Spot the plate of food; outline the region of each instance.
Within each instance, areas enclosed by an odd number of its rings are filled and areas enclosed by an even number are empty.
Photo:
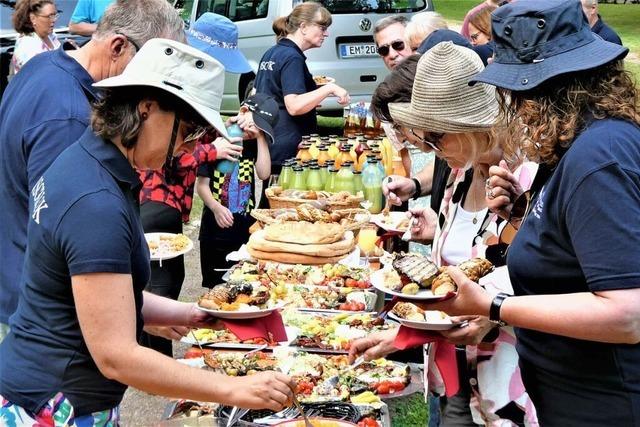
[[[447,330],[460,325],[458,323],[453,323],[448,315],[443,312],[435,310],[423,310],[412,303],[402,302],[398,302],[388,315],[390,319],[397,321],[402,325],[414,329],[438,331]]]
[[[188,252],[193,249],[193,241],[183,234],[179,234],[159,232],[153,233],[145,233],[145,237],[149,248],[152,261],[158,261],[175,258]]]
[[[386,264],[384,268],[373,273],[371,277],[372,285],[382,292],[409,300],[438,300],[446,298],[458,290],[456,284],[445,268],[439,268],[426,257],[420,254],[410,253],[395,253],[391,258],[391,262]],[[477,282],[481,278],[493,270],[493,264],[484,258],[474,258],[463,262],[457,266],[473,281]]]
[[[387,231],[393,232],[402,233],[406,232],[409,226],[411,220],[408,216],[407,212],[389,211],[391,212],[382,213],[371,216],[371,222],[382,228]]]
[[[334,78],[322,75],[315,75],[317,76],[313,76],[314,82],[315,82],[317,86],[322,86],[330,83],[334,83],[335,79]]]
[[[197,305],[200,310],[205,311],[223,319],[249,319],[263,317],[267,316],[274,311],[284,307],[284,304],[276,301],[270,298],[270,293],[267,287],[259,285],[255,286],[248,283],[242,283],[240,284],[225,284],[217,285],[199,298]]]

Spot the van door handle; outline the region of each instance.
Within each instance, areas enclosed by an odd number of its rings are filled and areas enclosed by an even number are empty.
[[[360,81],[363,82],[373,82],[377,81],[377,76],[375,75],[361,75],[360,77]]]

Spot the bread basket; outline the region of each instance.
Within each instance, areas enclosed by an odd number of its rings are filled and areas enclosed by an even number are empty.
[[[322,200],[326,202],[326,207],[329,212],[342,209],[360,208],[360,204],[365,198],[361,195],[352,195],[346,192],[338,193],[333,193],[322,191],[317,191],[287,190],[283,191],[281,187],[276,186],[265,189],[265,193],[271,209],[288,208],[294,208],[299,205],[305,203],[315,200]]]
[[[342,216],[340,223],[345,230],[356,231],[370,222],[371,216],[368,210],[360,208],[352,208],[350,209],[337,209],[330,213]],[[303,218],[295,217],[296,213],[295,208],[280,208],[276,209],[255,209],[251,211],[251,216],[262,224],[270,224],[281,221],[292,220],[308,220],[311,218]]]

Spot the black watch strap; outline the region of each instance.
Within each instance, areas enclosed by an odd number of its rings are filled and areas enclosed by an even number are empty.
[[[421,197],[422,193],[421,185],[418,179],[414,177],[412,178],[411,178],[414,183],[415,187],[415,190],[413,195],[411,198],[414,200],[420,197]]]
[[[490,308],[489,315],[490,320],[497,323],[501,326],[506,325],[506,322],[502,321],[500,317],[500,313],[501,307],[505,299],[511,295],[501,292],[496,295],[492,301]]]

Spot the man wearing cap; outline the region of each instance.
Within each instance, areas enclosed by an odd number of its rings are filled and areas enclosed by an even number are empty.
[[[621,39],[615,31],[603,21],[598,11],[598,0],[581,0],[582,8],[591,28],[591,31],[599,35],[603,39],[610,42],[622,45]]]
[[[251,124],[263,132],[254,133],[257,138],[244,141],[242,155],[230,169],[226,169],[217,164],[208,163],[202,164],[198,170],[197,192],[205,204],[202,214],[199,238],[200,244],[200,263],[202,275],[202,286],[210,288],[222,282],[223,269],[228,269],[233,263],[225,260],[228,253],[238,250],[249,238],[249,229],[254,220],[249,214],[256,205],[254,200],[256,179],[267,180],[271,173],[271,161],[268,142],[273,143],[273,129],[279,117],[279,105],[272,97],[258,93],[246,99],[241,106],[238,122]]]
[[[0,232],[3,237],[0,241],[0,252],[3,258],[3,267],[0,273],[0,329],[7,324],[9,317],[16,309],[27,235],[28,207],[29,193],[37,181],[58,154],[80,137],[89,123],[91,102],[97,98],[97,92],[92,83],[107,77],[118,75],[146,41],[159,36],[184,41],[183,23],[175,10],[164,0],[119,1],[108,8],[91,40],[79,50],[66,52],[61,49],[39,55],[27,64],[8,86],[0,103]],[[140,22],[151,19],[158,23],[158,27],[140,26]]]
[[[220,137],[208,135],[197,143],[193,153],[184,153],[176,157],[172,168],[165,177],[165,170],[138,170],[143,186],[140,193],[140,211],[145,232],[153,232],[182,233],[182,224],[189,221],[197,172],[199,166],[211,164],[217,160],[238,161],[242,154],[242,146],[233,144]],[[227,72],[242,74],[251,71],[250,65],[237,46],[238,32],[236,25],[226,17],[208,12],[195,21],[187,33],[187,38],[190,45],[220,61]],[[151,277],[147,290],[155,294],[175,299],[179,296],[185,276],[184,255],[167,260],[151,262]],[[172,357],[172,342],[162,336],[179,339],[179,335],[168,329],[148,328],[149,332],[153,332],[157,335],[143,334],[143,343],[167,355]],[[241,123],[251,122],[251,117],[239,119]]]

